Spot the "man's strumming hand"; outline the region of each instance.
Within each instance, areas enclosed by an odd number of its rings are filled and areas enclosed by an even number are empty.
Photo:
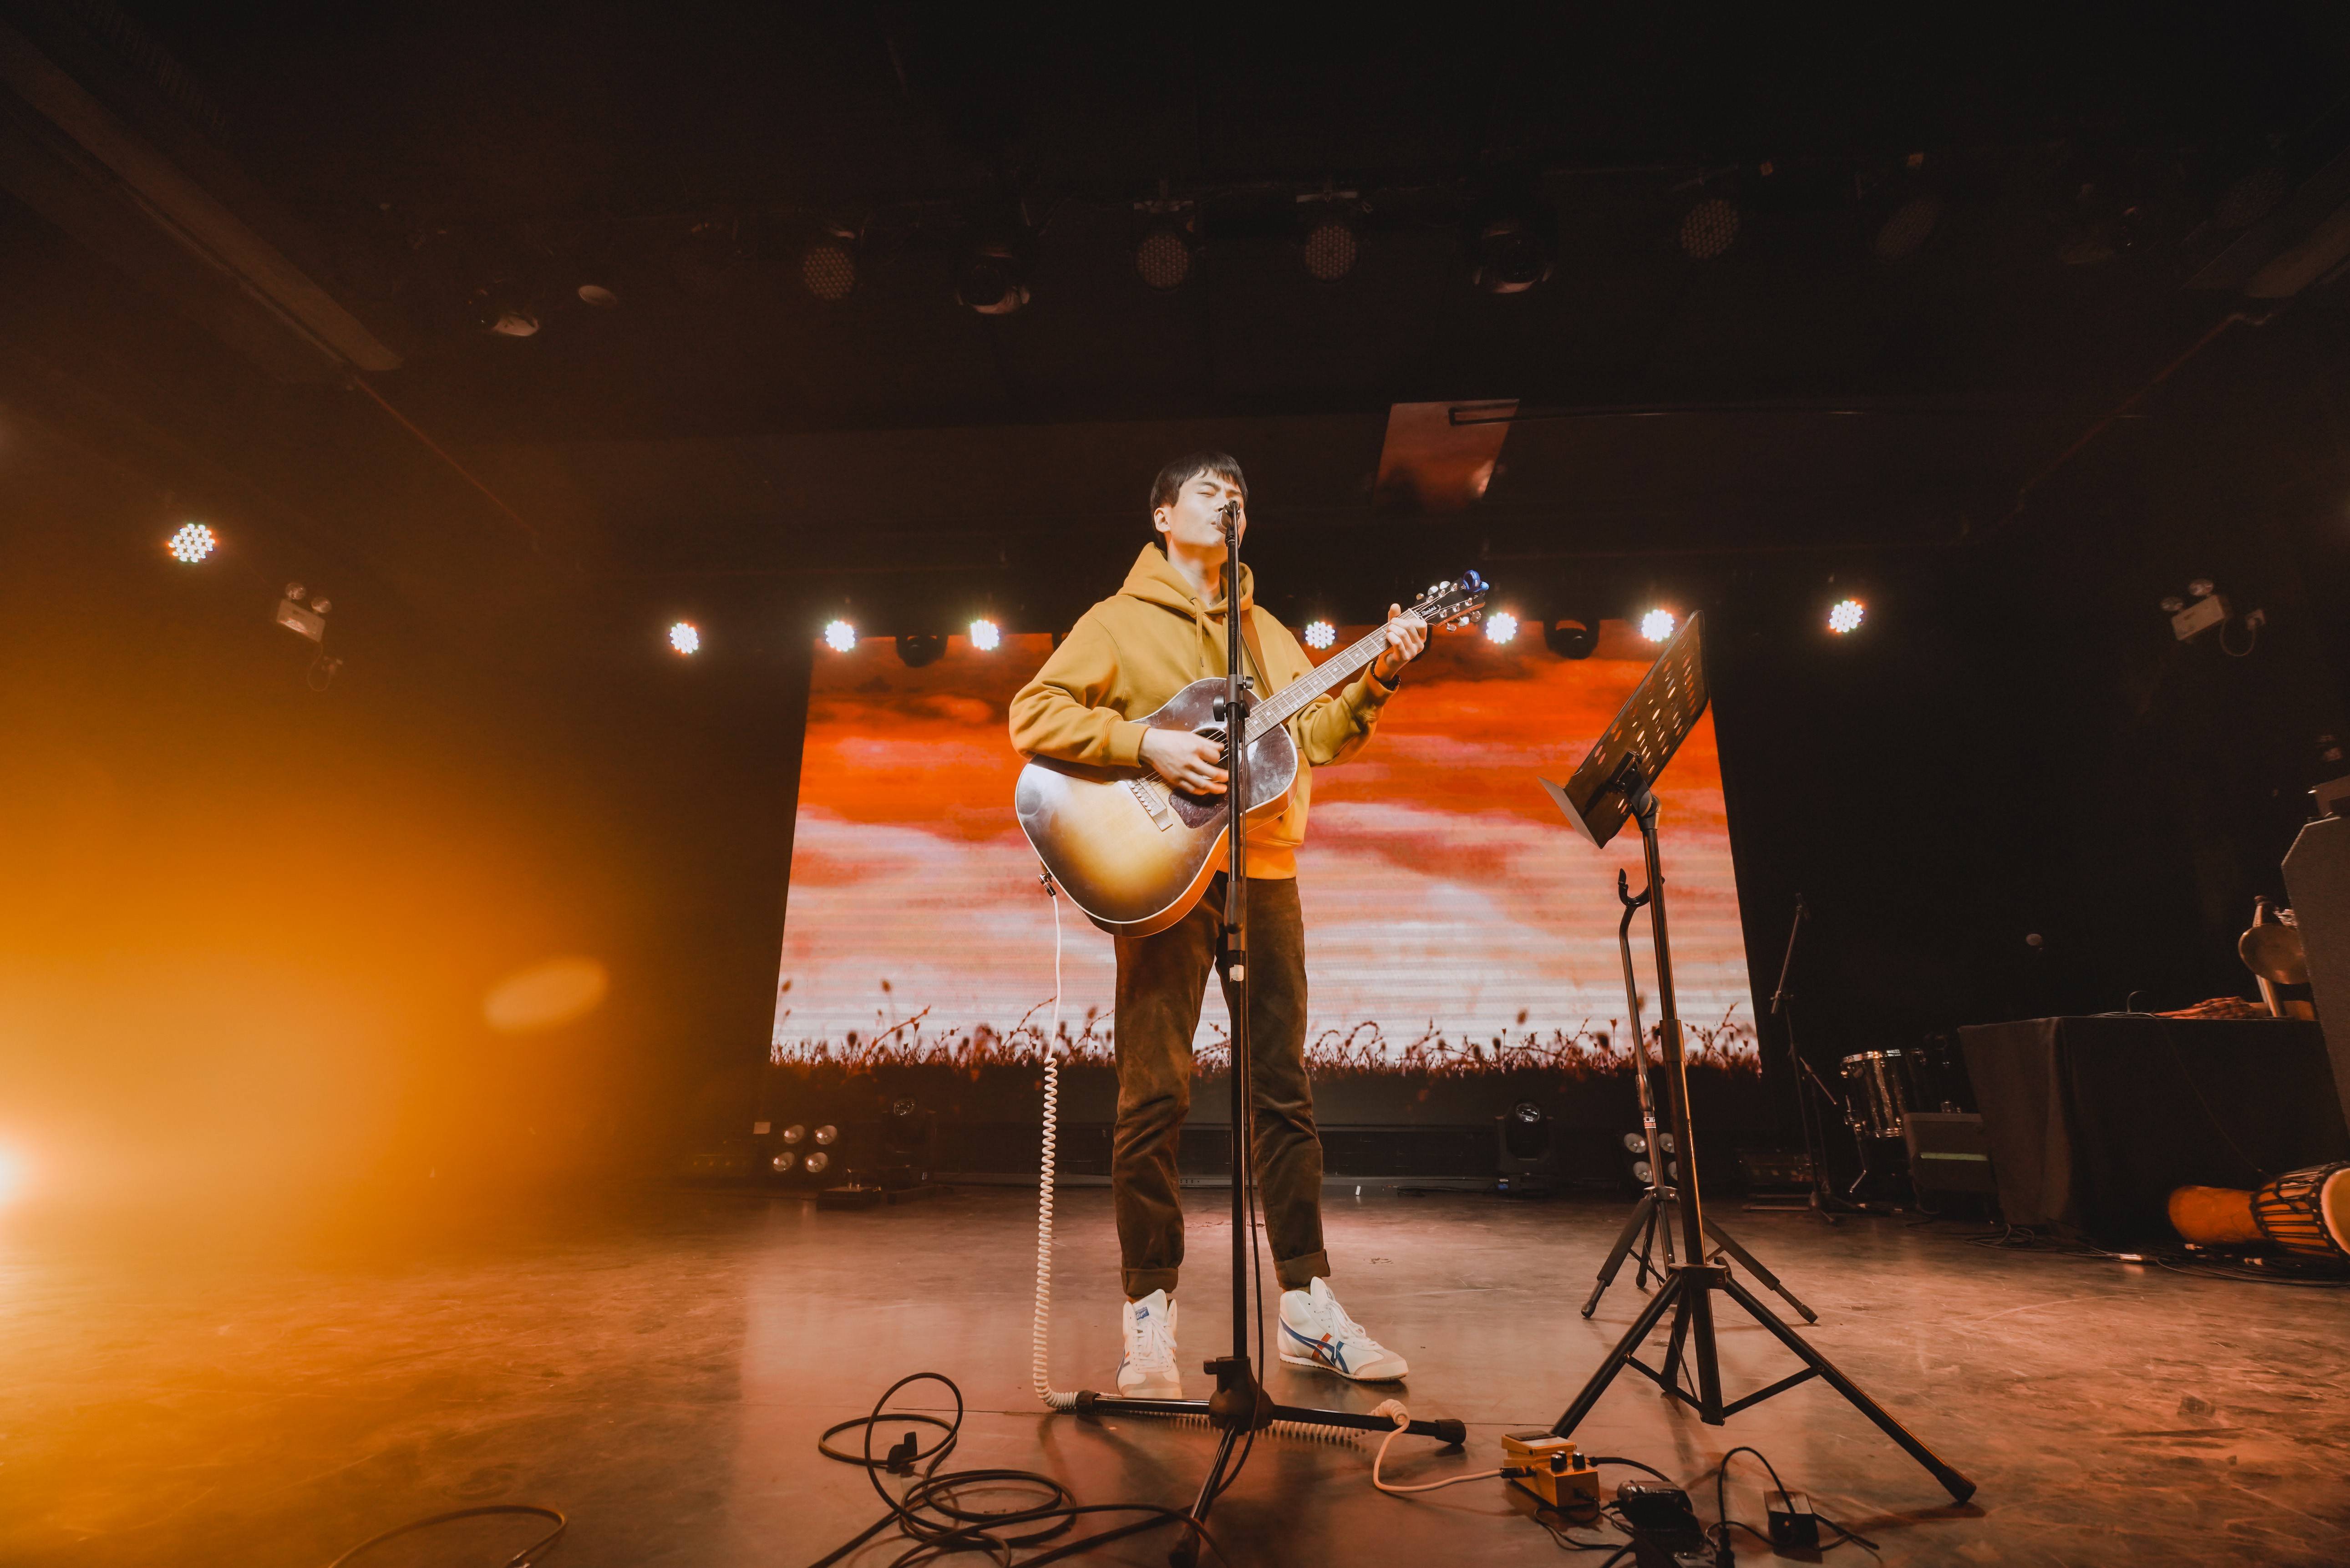
[[[1139,750],[1143,762],[1172,786],[1194,795],[1222,794],[1230,776],[1222,764],[1224,751],[1222,742],[1189,731],[1154,728],[1146,730]]]
[[[1386,631],[1388,645],[1377,656],[1372,667],[1373,673],[1384,685],[1392,686],[1397,682],[1405,665],[1425,649],[1428,634],[1427,623],[1417,614],[1405,614],[1399,605],[1391,604]]]

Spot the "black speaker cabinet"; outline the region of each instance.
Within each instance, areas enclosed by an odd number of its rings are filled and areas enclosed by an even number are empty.
[[[1996,1194],[1984,1118],[1978,1113],[1912,1112],[1903,1118],[1912,1185],[1921,1191]]]

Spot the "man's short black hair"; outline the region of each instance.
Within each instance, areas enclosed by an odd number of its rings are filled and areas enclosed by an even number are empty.
[[[1236,459],[1222,452],[1200,451],[1177,458],[1161,468],[1153,483],[1149,504],[1151,513],[1173,503],[1185,485],[1203,473],[1225,480],[1237,487],[1245,504],[1248,493],[1247,481]]]

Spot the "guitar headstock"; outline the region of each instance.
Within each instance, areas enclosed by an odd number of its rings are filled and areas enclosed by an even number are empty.
[[[1491,586],[1474,570],[1464,572],[1460,578],[1435,583],[1411,609],[1432,628],[1466,626],[1482,611]]]

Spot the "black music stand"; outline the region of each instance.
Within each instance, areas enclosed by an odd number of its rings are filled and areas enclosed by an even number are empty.
[[[1682,1177],[1678,1196],[1685,1261],[1667,1264],[1667,1280],[1553,1427],[1553,1436],[1568,1437],[1622,1370],[1636,1369],[1711,1426],[1816,1376],[1825,1381],[1936,1478],[1956,1501],[1965,1502],[1977,1488],[1878,1406],[1732,1275],[1726,1265],[1706,1260],[1706,1234],[1690,1109],[1683,1046],[1673,986],[1654,784],[1706,707],[1708,697],[1700,658],[1700,617],[1690,618],[1564,787],[1542,782],[1565,815],[1597,846],[1604,846],[1628,819],[1637,823],[1642,836],[1659,1006],[1665,1086]],[[1804,1364],[1802,1370],[1730,1402],[1723,1401],[1711,1303],[1716,1292],[1727,1295]],[[1638,1351],[1669,1310],[1675,1314],[1661,1368],[1653,1368],[1638,1359]],[[1681,1386],[1684,1353],[1695,1363],[1697,1388],[1694,1396]]]
[[[1619,949],[1627,994],[1628,1029],[1626,1037],[1632,1042],[1632,1062],[1642,1121],[1642,1137],[1648,1175],[1645,1189],[1599,1272],[1593,1290],[1580,1312],[1588,1320],[1626,1260],[1637,1251],[1636,1283],[1645,1289],[1650,1273],[1664,1281],[1667,1272],[1653,1264],[1650,1249],[1661,1238],[1666,1264],[1674,1262],[1669,1214],[1679,1201],[1670,1163],[1676,1158],[1670,1135],[1660,1137],[1648,1075],[1648,1054],[1627,932],[1636,912],[1651,900],[1651,889],[1631,896],[1626,873],[1618,869],[1617,895],[1625,911],[1619,923]],[[1707,1217],[1703,1227],[1721,1252],[1732,1257],[1809,1323],[1817,1323],[1816,1314],[1727,1231]],[[1542,780],[1555,800],[1561,795],[1555,787]]]
[[[1227,669],[1225,694],[1217,715],[1225,737],[1228,871],[1222,935],[1222,960],[1231,1019],[1232,1229],[1232,1348],[1228,1355],[1206,1362],[1204,1369],[1216,1381],[1216,1392],[1207,1401],[1140,1399],[1081,1391],[1074,1407],[1087,1413],[1203,1417],[1222,1436],[1189,1517],[1203,1524],[1216,1500],[1235,1477],[1257,1432],[1277,1423],[1378,1433],[1395,1432],[1397,1424],[1386,1417],[1277,1404],[1252,1367],[1246,1334],[1253,1317],[1248,1272],[1254,1262],[1252,1069],[1247,961],[1246,817],[1247,719],[1255,697],[1244,670],[1239,603],[1240,545],[1235,503],[1226,508],[1223,529],[1226,545]],[[1404,1430],[1457,1447],[1466,1438],[1465,1422],[1449,1418],[1409,1420]],[[1188,1530],[1168,1554],[1173,1568],[1193,1568],[1199,1558],[1199,1532]]]

